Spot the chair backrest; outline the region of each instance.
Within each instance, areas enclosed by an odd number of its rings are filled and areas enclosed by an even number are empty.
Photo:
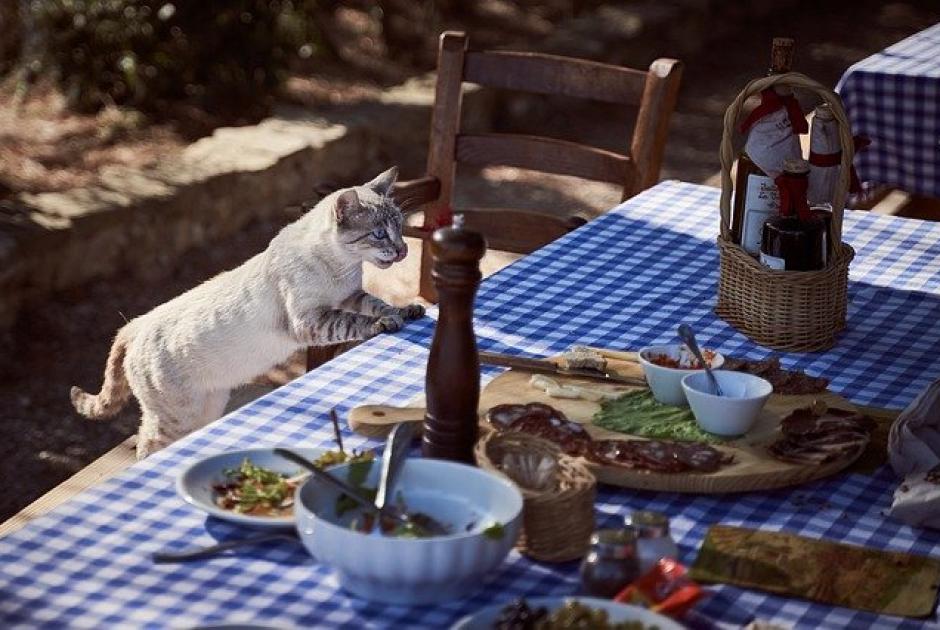
[[[494,51],[468,51],[468,37],[462,32],[444,32],[440,39],[437,80],[432,118],[427,172],[441,184],[438,201],[424,207],[425,225],[439,225],[442,215],[452,204],[456,164],[509,166],[618,184],[622,186],[624,200],[657,182],[663,155],[669,119],[676,103],[682,70],[681,62],[671,59],[658,59],[645,71],[578,59],[537,53]],[[639,107],[630,149],[623,154],[562,140],[528,135],[487,133],[467,134],[460,130],[462,87],[464,81],[489,87],[533,93],[574,97]],[[514,243],[505,235],[525,232],[517,226],[521,213],[505,213],[510,225],[502,231],[501,248],[491,241],[491,246],[525,253],[570,229],[572,225],[558,221],[558,226],[543,224],[541,239],[530,236],[526,242]],[[428,298],[434,294],[429,275],[430,256],[422,256],[421,294]],[[478,218],[482,228],[494,229],[495,218],[491,216]]]

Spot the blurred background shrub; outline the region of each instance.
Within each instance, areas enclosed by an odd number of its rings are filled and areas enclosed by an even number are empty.
[[[125,105],[153,112],[182,102],[216,115],[251,115],[252,110],[263,110],[295,59],[312,56],[318,49],[320,34],[315,18],[316,0],[97,0],[45,0],[28,3],[37,39],[35,54],[60,85],[72,108],[93,111],[110,104]],[[1,4],[15,5],[17,0],[2,0]]]

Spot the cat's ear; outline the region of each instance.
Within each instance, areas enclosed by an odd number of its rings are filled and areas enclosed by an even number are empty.
[[[393,166],[379,175],[371,181],[364,185],[378,194],[383,196],[388,195],[396,181],[398,176],[398,170],[397,166]]]
[[[359,207],[360,202],[355,189],[350,188],[340,193],[336,198],[334,206],[334,211],[337,224],[343,224]]]

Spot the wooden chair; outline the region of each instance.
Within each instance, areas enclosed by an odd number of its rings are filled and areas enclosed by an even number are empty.
[[[658,182],[669,120],[676,103],[683,65],[674,59],[657,59],[644,71],[571,58],[528,52],[479,52],[467,50],[468,38],[461,32],[444,32],[440,38],[437,79],[426,175],[419,179],[396,184],[393,193],[406,215],[423,211],[425,225],[438,225],[452,204],[456,164],[512,166],[623,185],[623,200]],[[571,142],[535,136],[511,134],[466,134],[459,132],[463,82],[533,93],[569,96],[640,107],[628,153],[624,155]],[[461,209],[467,226],[486,235],[489,248],[527,254],[585,223],[579,216],[561,217],[546,213],[503,208]],[[438,301],[430,274],[432,260],[428,247],[422,247],[419,295],[430,302]],[[307,369],[318,366],[354,344],[308,348]],[[405,235],[427,240],[431,232],[408,226]]]
[[[537,53],[493,51],[468,51],[468,37],[462,32],[444,32],[440,38],[437,79],[426,177],[396,185],[394,193],[406,214],[423,211],[425,226],[439,225],[452,203],[456,163],[480,166],[503,165],[623,185],[624,200],[658,182],[669,120],[676,103],[683,65],[675,59],[657,59],[644,71],[584,60]],[[484,133],[460,133],[462,86],[464,82],[525,92],[568,96],[640,107],[628,153],[624,155],[567,141],[528,135]],[[491,249],[523,253],[531,252],[584,223],[580,216],[560,217],[545,213],[502,208],[462,209],[468,227],[484,233]],[[422,247],[419,295],[434,303],[437,297],[429,274],[432,261],[428,247]],[[408,226],[405,235],[427,239],[430,231]]]

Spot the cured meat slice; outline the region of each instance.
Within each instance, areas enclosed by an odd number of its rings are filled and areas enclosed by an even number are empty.
[[[693,470],[700,472],[714,472],[726,464],[731,463],[733,457],[707,445],[697,444],[677,444],[677,458],[684,464]]]
[[[636,447],[637,454],[645,461],[645,467],[651,470],[659,472],[681,472],[686,469],[686,465],[681,462],[677,456],[677,449],[673,443],[657,440],[650,440],[646,441],[638,441]]]
[[[490,423],[499,430],[525,432],[558,444],[564,452],[570,455],[580,455],[585,449],[585,445],[591,438],[581,425],[570,421],[562,412],[542,403],[531,403],[527,405],[513,405],[507,404],[494,406],[486,413]]]
[[[767,448],[770,454],[778,459],[792,463],[813,464],[826,463],[857,454],[867,446],[875,424],[871,419],[850,410],[835,408],[827,408],[823,405],[816,409],[809,407],[796,410],[784,419],[781,424],[782,437]]]
[[[599,440],[590,443],[585,454],[588,458],[596,463],[638,469],[643,467],[644,461],[637,453],[635,447],[635,441],[617,440]]]
[[[705,444],[691,443],[682,443],[658,440],[599,440],[589,445],[586,456],[597,463],[654,472],[667,473],[694,472],[700,473],[713,472],[732,461],[731,457]]]
[[[508,404],[501,404],[490,408],[487,413],[487,420],[492,424],[498,428],[507,428],[524,415],[526,411],[526,405]]]
[[[782,368],[778,356],[759,361],[753,361],[732,357],[726,357],[721,369],[745,372],[764,378],[772,384],[774,393],[789,395],[811,394],[825,392],[828,386],[828,379],[810,376],[799,370],[789,370]]]

